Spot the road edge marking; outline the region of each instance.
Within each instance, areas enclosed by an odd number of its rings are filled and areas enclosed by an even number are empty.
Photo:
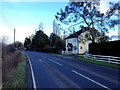
[[[28,61],[29,63],[32,76],[33,88],[36,90],[36,85],[35,78],[32,66],[30,59],[26,53],[22,52],[24,54],[25,54],[28,59]]]
[[[99,84],[98,85],[105,88],[109,90],[113,90],[104,85],[88,77],[74,70],[71,71],[75,73],[76,73],[76,74],[81,76],[95,83],[95,84]]]

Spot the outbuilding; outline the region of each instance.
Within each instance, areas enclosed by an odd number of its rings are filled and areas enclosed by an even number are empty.
[[[89,51],[89,47],[88,49],[90,43],[93,42],[91,40],[87,39],[86,39],[85,35],[89,35],[88,28],[89,27],[82,27],[82,29],[72,34],[65,38],[66,42],[66,54],[76,54],[74,55],[79,54],[84,54],[84,53]]]

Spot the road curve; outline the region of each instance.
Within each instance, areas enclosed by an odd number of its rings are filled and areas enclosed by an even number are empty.
[[[30,61],[31,65],[29,65],[28,72],[28,88],[34,88],[34,85],[37,89],[40,88],[69,88],[84,89],[93,89],[118,90],[120,89],[120,70],[110,68],[102,66],[75,60],[75,58],[71,57],[58,55],[45,53],[38,52],[24,51],[23,51],[28,57]],[[33,70],[32,72],[34,73],[31,73],[31,68],[31,66]]]

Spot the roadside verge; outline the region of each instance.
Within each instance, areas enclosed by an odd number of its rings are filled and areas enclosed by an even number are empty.
[[[23,54],[21,54],[20,59],[20,61],[17,65],[14,71],[14,72],[11,77],[4,86],[3,89],[3,90],[13,88],[13,89],[17,88],[15,89],[20,88],[27,88],[27,61],[26,63],[27,57]]]
[[[27,57],[30,68],[30,70],[32,77],[32,81],[34,90],[36,90],[36,85],[35,78],[32,66],[30,59],[27,55],[26,53],[22,52],[25,56],[26,54],[26,58]]]
[[[111,63],[98,61],[91,59],[87,59],[82,56],[78,56],[77,58],[78,60],[90,63],[99,65],[112,68],[117,69],[119,69],[120,71],[120,65],[118,64]]]

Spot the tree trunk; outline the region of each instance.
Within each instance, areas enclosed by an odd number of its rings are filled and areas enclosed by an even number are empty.
[[[90,28],[90,26],[88,26],[92,39],[92,43],[95,43],[95,39],[94,32],[94,28]]]

